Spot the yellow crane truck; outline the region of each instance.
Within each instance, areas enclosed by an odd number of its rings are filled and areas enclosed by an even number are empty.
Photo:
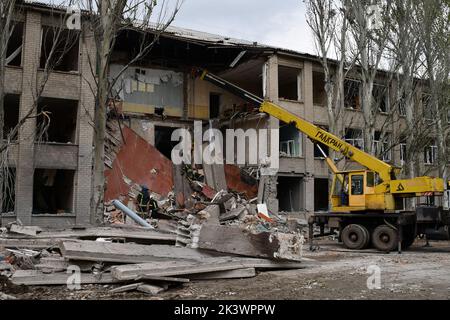
[[[403,210],[403,198],[424,197],[431,199],[436,196],[441,197],[445,195],[445,201],[449,202],[450,181],[444,184],[444,179],[426,176],[407,179],[396,179],[401,170],[363,151],[332,134],[273,103],[265,100],[205,70],[197,70],[201,78],[244,99],[258,108],[259,112],[263,112],[295,127],[309,138],[321,151],[333,175],[333,181],[330,193],[330,205],[329,212],[313,214],[309,219],[309,234],[310,244],[312,249],[314,234],[314,225],[319,226],[321,231],[319,237],[324,235],[325,225],[333,232],[339,229],[339,239],[347,248],[359,250],[372,246],[381,251],[389,251],[406,249],[412,244],[418,235],[425,235],[427,239],[440,240],[450,240],[449,227],[450,223],[449,204],[441,206],[436,206],[429,204],[419,204],[414,211]],[[364,169],[357,170],[339,171],[333,161],[325,153],[317,143],[324,145],[343,155],[348,159],[361,165]]]

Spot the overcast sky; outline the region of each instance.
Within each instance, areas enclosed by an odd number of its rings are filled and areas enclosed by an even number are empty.
[[[315,54],[311,33],[306,21],[304,0],[184,0],[183,4],[173,24],[174,26],[187,28],[257,42],[307,53]],[[59,4],[68,2],[68,0],[35,0],[41,2]],[[169,6],[173,6],[177,0],[165,0]],[[164,0],[158,0],[159,6]],[[85,0],[77,0],[82,2]]]
[[[311,33],[306,21],[304,4],[302,0],[184,0],[182,7],[173,24],[175,26],[188,28],[262,43],[314,54],[314,50]]]

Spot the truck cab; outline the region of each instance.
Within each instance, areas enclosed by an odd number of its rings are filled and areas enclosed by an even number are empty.
[[[347,171],[339,171],[334,175],[331,193],[331,212],[349,212],[373,210],[395,210],[395,205],[393,197],[383,191],[387,188],[386,187],[375,172],[368,170],[351,170]]]

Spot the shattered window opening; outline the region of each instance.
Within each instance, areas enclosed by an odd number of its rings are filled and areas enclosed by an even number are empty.
[[[303,154],[302,149],[303,148],[302,141],[302,136],[299,130],[292,126],[280,121],[279,140],[280,151],[280,155],[286,157],[302,157]]]
[[[4,167],[6,168],[1,168],[0,172],[1,190],[2,191],[0,196],[1,204],[1,213],[9,213],[15,211],[15,206],[16,198],[15,194],[16,178],[16,168],[10,167]]]
[[[321,106],[325,106],[327,101],[325,87],[325,76],[323,72],[321,72],[313,71],[313,104],[316,105]]]
[[[18,132],[13,132],[17,125],[18,125],[19,119],[20,99],[20,95],[6,94],[4,100],[4,116],[3,139],[11,141],[16,141],[18,136]]]
[[[47,62],[51,70],[67,72],[76,72],[79,68],[79,32],[71,30],[61,30],[60,28],[56,27],[43,26],[41,30],[41,45],[40,68],[44,69]]]
[[[360,85],[359,81],[347,79],[345,79],[344,82],[344,102],[345,108],[356,110],[361,110],[360,99]]]
[[[63,143],[72,144],[76,143],[76,135],[78,111],[78,101],[73,100],[50,98],[43,98],[38,105],[37,112],[39,115],[36,122],[38,132],[36,138],[37,142],[54,143]],[[41,114],[45,111],[45,115]]]
[[[425,147],[424,152],[424,163],[430,165],[434,164],[437,161],[438,157],[438,148],[435,139],[432,139],[429,144]]]
[[[23,40],[23,36],[24,24],[21,22],[13,22],[13,31],[8,41],[6,56],[6,65],[11,66],[15,66],[20,67],[22,64],[22,56]]]
[[[389,111],[388,96],[388,87],[382,85],[374,84],[372,92],[373,102],[374,102],[377,109],[380,113],[388,113]]]
[[[298,212],[303,210],[304,206],[302,193],[303,189],[303,180],[301,177],[291,176],[278,176],[277,192],[277,196],[279,201],[279,211],[290,212]]]
[[[33,214],[67,214],[74,213],[74,209],[73,205],[74,199],[74,184],[75,170],[49,169],[35,169],[33,181]]]
[[[278,87],[279,93],[278,95],[280,99],[283,99],[297,101],[301,100],[301,69],[283,66],[278,66]]]
[[[377,153],[381,159],[382,160],[387,162],[391,161],[392,150],[390,150],[390,137],[388,133],[384,135],[384,138],[382,142],[381,141],[380,142],[382,133],[379,131],[375,131],[375,135],[373,141],[373,149],[376,155]]]
[[[362,150],[364,149],[364,143],[363,134],[361,129],[357,129],[348,128],[346,131],[345,137],[345,141],[353,146]]]

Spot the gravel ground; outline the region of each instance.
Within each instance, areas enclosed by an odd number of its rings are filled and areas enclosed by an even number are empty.
[[[21,299],[153,299],[323,299],[450,299],[450,242],[431,242],[432,247],[424,247],[424,242],[418,241],[407,251],[400,254],[395,253],[385,254],[371,250],[356,252],[345,250],[339,245],[330,241],[322,241],[317,252],[305,252],[305,256],[316,261],[306,263],[305,269],[261,272],[255,278],[224,280],[194,281],[171,289],[156,296],[150,296],[137,292],[130,292],[113,294],[108,291],[116,285],[86,285],[77,291],[70,291],[65,286],[42,287],[30,287],[6,285],[4,279],[0,279],[0,291]],[[370,274],[366,273],[370,265],[380,267],[380,289],[368,289],[367,282]]]

